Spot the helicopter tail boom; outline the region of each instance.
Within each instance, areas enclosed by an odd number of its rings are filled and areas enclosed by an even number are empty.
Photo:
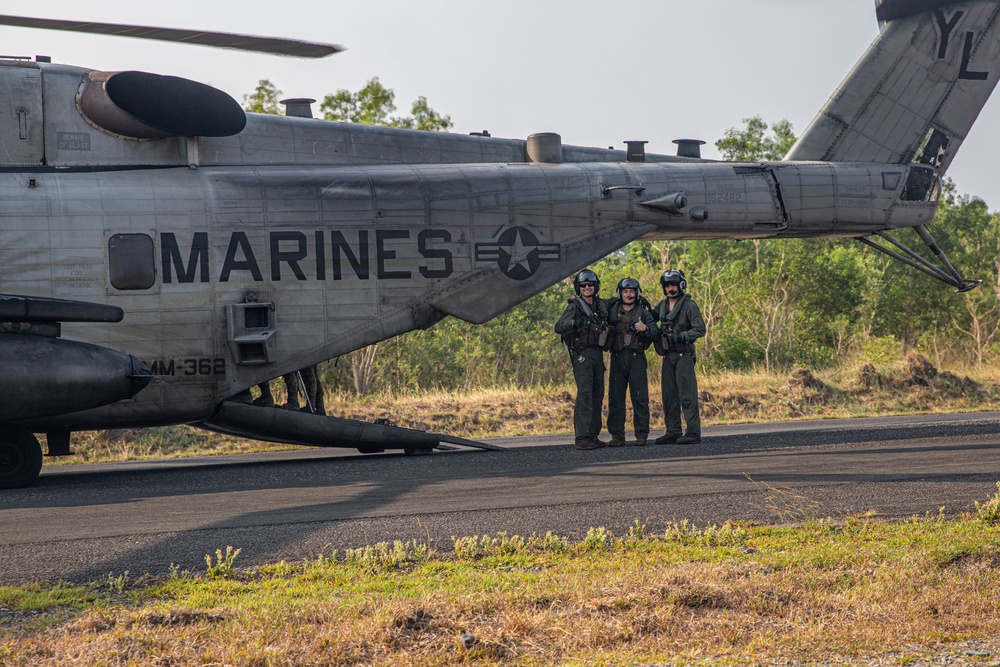
[[[1000,51],[992,47],[1000,37],[1000,3],[993,0],[903,2],[899,0],[882,0],[877,11],[883,27],[877,38],[784,159],[905,164],[910,161],[931,166],[943,175],[1000,78]]]

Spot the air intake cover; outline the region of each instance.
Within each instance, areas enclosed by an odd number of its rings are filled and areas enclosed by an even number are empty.
[[[195,136],[218,137],[238,134],[246,126],[246,115],[238,103],[226,93],[210,86],[191,80],[136,71],[117,72],[91,72],[79,98],[81,111],[95,125],[111,133],[138,139],[153,139],[174,136]]]

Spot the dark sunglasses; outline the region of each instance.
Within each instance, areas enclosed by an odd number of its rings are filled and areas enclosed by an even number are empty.
[[[587,287],[595,287],[595,283],[591,282],[583,282],[579,283],[580,288]]]

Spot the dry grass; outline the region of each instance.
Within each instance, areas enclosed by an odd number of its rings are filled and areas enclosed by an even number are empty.
[[[283,563],[256,571],[231,571],[221,580],[183,574],[169,580],[122,587],[111,592],[100,582],[80,594],[99,598],[73,609],[63,602],[39,615],[4,621],[3,611],[13,606],[0,587],[0,663],[10,667],[45,665],[645,665],[915,664],[933,655],[948,656],[948,664],[991,664],[963,654],[969,640],[996,660],[1000,646],[1000,528],[968,516],[956,522],[933,518],[888,524],[857,518],[838,525],[816,521],[796,529],[731,524],[699,530],[687,525],[674,526],[663,535],[646,536],[639,525],[620,539],[596,529],[578,544],[556,537],[479,537],[456,541],[454,554],[436,555],[425,546],[399,544],[300,563]]]
[[[471,437],[497,437],[553,433],[571,431],[574,397],[571,387],[541,387],[526,389],[485,389],[465,394],[434,392],[393,396],[372,396],[360,400],[353,396],[344,394],[335,395],[327,405],[328,413],[348,418],[368,421],[382,417],[402,426]]]
[[[704,425],[824,418],[973,411],[1000,409],[1000,366],[969,369],[938,370],[924,357],[912,353],[907,358],[880,370],[868,364],[845,366],[814,373],[808,369],[769,373],[762,371],[711,373],[699,378]],[[399,425],[471,437],[487,437],[572,432],[574,386],[558,387],[482,390],[463,395],[439,392],[358,398],[344,394],[332,395],[327,403],[330,414],[361,420],[385,418]],[[650,371],[651,416],[654,427],[663,421],[657,373]]]
[[[861,363],[814,373],[808,369],[780,372],[711,373],[699,378],[703,425],[745,423],[805,419],[1000,410],[1000,367],[939,370],[918,354],[883,369]],[[343,393],[329,394],[326,399],[327,414],[365,421],[385,419],[396,425],[472,438],[571,433],[575,387],[484,389],[464,394],[437,392],[359,397]],[[285,447],[214,434],[185,426],[75,433],[73,447],[77,455],[60,460],[65,463],[105,461],[274,450]],[[651,419],[653,428],[662,427],[663,413],[656,370],[650,370]],[[633,418],[628,406],[627,425]]]

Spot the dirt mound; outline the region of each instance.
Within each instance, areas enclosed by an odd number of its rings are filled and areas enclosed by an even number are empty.
[[[788,381],[788,386],[793,389],[820,391],[819,392],[825,391],[828,387],[824,382],[813,375],[811,371],[807,368],[802,367],[795,370],[792,374]]]
[[[985,390],[982,385],[967,376],[960,377],[949,371],[938,371],[925,356],[915,353],[910,353],[906,359],[906,372],[901,381],[901,385],[913,387],[919,386],[926,387],[936,391],[945,392],[953,396],[981,393]]]
[[[953,395],[960,395],[979,394],[984,392],[985,388],[979,383],[967,376],[960,377],[948,371],[941,371],[935,379],[935,385],[936,387]]]
[[[865,389],[875,389],[884,387],[886,382],[885,378],[877,370],[874,365],[870,363],[866,363],[860,369],[858,377],[858,384]]]
[[[907,355],[905,360],[906,370],[902,381],[904,385],[915,386],[931,386],[933,381],[938,377],[938,370],[933,366],[928,358],[918,353],[912,352]]]
[[[889,373],[882,374],[870,363],[864,364],[858,372],[857,383],[859,387],[865,390],[894,389],[899,390],[909,390],[924,388],[933,392],[942,392],[955,397],[971,395],[984,392],[984,386],[967,376],[961,377],[947,370],[939,371],[926,356],[912,351],[906,357],[902,365]]]

